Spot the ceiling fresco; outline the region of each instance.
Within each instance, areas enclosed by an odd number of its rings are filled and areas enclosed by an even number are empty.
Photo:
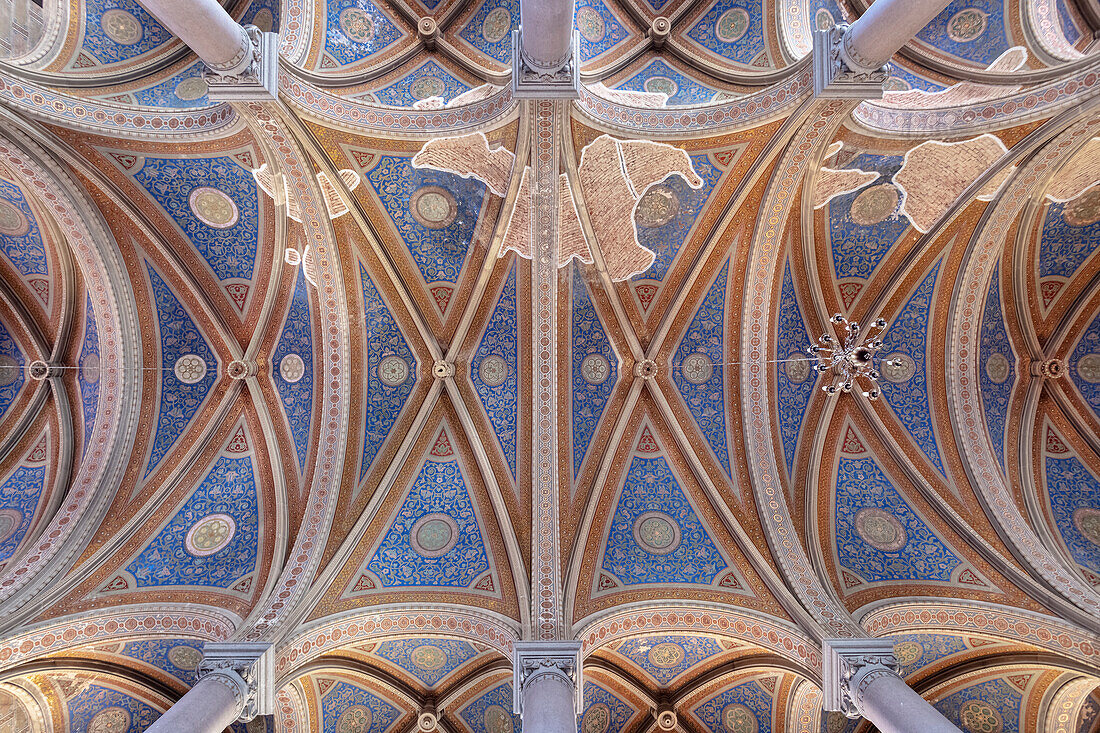
[[[0,43],[0,731],[143,731],[199,681],[205,642],[272,643],[276,712],[228,731],[405,733],[429,710],[444,733],[518,733],[512,660],[516,643],[539,636],[551,575],[560,636],[581,642],[580,733],[872,733],[873,725],[822,709],[822,639],[840,636],[890,638],[904,680],[965,733],[1100,730],[1100,69],[1100,15],[1093,0],[954,0],[895,55],[881,100],[813,97],[812,34],[861,17],[866,0],[576,0],[580,97],[552,103],[514,98],[510,79],[520,0],[224,0],[233,19],[279,35],[279,96],[266,102],[217,102],[195,54],[134,0],[47,1],[24,41]],[[886,325],[876,360],[880,396],[829,392],[809,347],[842,334],[832,315]],[[550,205],[560,246],[555,263],[536,246]],[[547,556],[546,513],[553,512],[557,552]]]

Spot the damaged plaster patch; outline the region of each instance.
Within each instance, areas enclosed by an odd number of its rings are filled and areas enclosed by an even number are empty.
[[[637,205],[649,188],[675,175],[681,175],[691,188],[699,189],[705,182],[695,171],[690,158],[685,151],[667,144],[636,140],[618,140],[608,135],[601,135],[582,150],[578,171],[580,187],[587,209],[592,213],[591,224],[609,275],[613,281],[621,281],[648,270],[655,258],[655,253],[639,244],[634,219]]]
[[[527,259],[532,259],[530,243],[530,167],[526,166],[523,170],[516,200],[506,228],[499,256],[503,257],[508,251],[514,251],[518,255]]]
[[[922,143],[907,152],[903,164],[892,180],[901,191],[900,212],[908,217],[916,229],[923,233],[928,232],[964,191],[970,185],[1006,153],[1007,149],[1000,139],[990,133],[969,140],[953,143],[930,140]],[[1007,166],[982,188],[977,197],[989,201],[1011,173],[1012,168]],[[927,185],[929,181],[935,181],[937,185]]]
[[[512,152],[502,147],[491,150],[487,139],[482,131],[467,135],[429,140],[412,158],[412,167],[420,169],[431,169],[451,173],[462,178],[473,178],[483,183],[495,194],[502,197],[506,195],[508,184],[515,158]]]
[[[668,95],[662,92],[653,92],[622,90],[607,88],[601,81],[588,86],[589,90],[606,100],[627,106],[639,108],[654,109],[662,108],[667,105]]]
[[[325,172],[317,172],[317,177],[329,214],[330,219],[334,220],[347,213],[349,209]],[[338,174],[349,192],[355,190],[360,182],[360,177],[355,171],[348,169],[341,169]]]
[[[567,173],[560,174],[559,196],[559,267],[563,267],[575,257],[580,261],[587,264],[593,264],[593,258],[582,229],[576,204],[573,193],[569,185]]]
[[[821,208],[836,196],[855,192],[871,182],[879,178],[881,174],[875,171],[866,171],[859,169],[834,169],[823,167],[819,172],[814,194],[813,209]]]
[[[1076,199],[1100,183],[1100,136],[1090,140],[1076,153],[1051,182],[1045,194],[1050,200],[1061,203]]]
[[[491,84],[484,84],[457,95],[448,103],[443,97],[435,96],[413,102],[413,108],[419,110],[436,110],[461,106],[474,103],[487,98],[500,91],[503,87],[498,87]]]
[[[909,109],[934,109],[975,104],[1016,94],[1023,88],[1018,85],[996,85],[962,81],[944,89],[935,91],[916,89],[905,91],[886,91],[881,102],[882,106]],[[1028,55],[1025,48],[1018,46],[1010,48],[1003,53],[987,67],[986,71],[1006,74],[1016,71],[1026,63]]]
[[[591,217],[592,229],[611,280],[621,281],[646,271],[655,260],[655,253],[639,243],[634,220],[638,205],[650,188],[677,174],[696,190],[704,185],[686,152],[669,144],[637,140],[619,140],[608,135],[602,135],[582,150],[578,170],[578,184]],[[481,181],[496,195],[504,197],[516,157],[503,147],[491,150],[482,132],[462,136],[429,140],[412,159],[413,167],[434,169]],[[579,210],[567,177],[562,175],[559,185],[559,267],[567,264],[574,258],[590,265],[595,259],[580,223]],[[530,260],[531,182],[530,167],[524,167],[517,196],[505,230],[500,256],[512,251]]]

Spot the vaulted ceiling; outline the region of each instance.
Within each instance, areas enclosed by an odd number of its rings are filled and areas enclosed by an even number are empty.
[[[1100,87],[1092,0],[956,0],[896,56],[884,99],[849,103],[811,99],[811,31],[860,16],[864,0],[577,0],[582,92],[560,114],[561,242],[554,344],[537,340],[524,169],[533,164],[535,108],[507,91],[519,0],[227,0],[232,16],[281,35],[280,102],[211,105],[198,60],[133,0],[49,1],[31,35],[0,66],[0,724],[15,730],[142,730],[194,683],[202,642],[235,638],[275,643],[280,689],[271,731],[407,731],[422,708],[435,704],[447,732],[496,733],[520,729],[512,710],[511,645],[531,635],[537,421],[533,358],[540,347],[557,355],[555,474],[565,632],[585,645],[584,733],[653,731],[655,709],[671,705],[684,732],[870,730],[821,710],[820,639],[850,632],[892,637],[907,680],[964,730],[1020,731],[1098,729],[1100,629]],[[885,318],[879,399],[826,393],[805,349],[833,328],[834,312],[865,323]],[[658,15],[672,22],[667,40],[649,31]],[[437,35],[417,33],[420,18],[435,19]]]

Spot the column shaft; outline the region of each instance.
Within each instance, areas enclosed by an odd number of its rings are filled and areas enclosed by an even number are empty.
[[[874,724],[881,733],[960,733],[959,729],[930,704],[908,686],[899,676],[891,672],[885,674],[869,675],[861,682],[858,673],[851,683],[858,687],[857,706],[862,715]]]
[[[216,0],[138,0],[145,9],[188,46],[210,67],[218,71],[232,71],[246,63],[251,51],[251,44],[242,26],[237,23]]]
[[[244,708],[247,688],[239,676],[235,680],[220,673],[213,673],[201,679],[178,701],[148,729],[146,733],[223,733],[228,726],[237,721]]]
[[[868,71],[880,68],[905,44],[909,41],[949,4],[949,0],[875,0],[864,14],[852,24],[844,36],[842,53],[850,66]]]
[[[543,674],[535,677],[523,687],[523,733],[577,733],[577,722],[573,698],[574,688],[572,683],[565,675],[554,674]]]
[[[537,70],[557,71],[569,60],[571,36],[572,38],[575,0],[522,0],[520,5],[523,51],[524,57],[530,66]]]

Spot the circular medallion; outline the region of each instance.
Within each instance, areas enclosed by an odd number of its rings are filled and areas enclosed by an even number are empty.
[[[88,733],[124,733],[129,730],[131,722],[131,714],[123,708],[116,706],[112,706],[104,709],[93,716],[87,728]]]
[[[0,387],[4,387],[17,381],[21,373],[22,369],[17,360],[13,357],[6,354],[0,355]],[[95,379],[98,380],[98,356],[96,356],[94,365],[96,368],[95,375]],[[85,366],[91,360],[94,355],[90,355],[85,360]],[[90,382],[95,381],[86,377],[85,380]],[[87,370],[87,366],[83,367]]]
[[[634,539],[641,548],[650,554],[659,555],[669,554],[677,549],[680,544],[681,535],[679,526],[675,519],[665,513],[657,511],[649,511],[639,516],[635,521],[633,529]]]
[[[412,652],[410,658],[413,664],[420,669],[427,671],[434,671],[443,668],[447,662],[447,655],[444,650],[434,645],[427,644],[416,647]]]
[[[898,519],[885,510],[875,507],[867,507],[858,511],[855,516],[855,529],[858,534],[867,544],[882,552],[894,552],[904,547],[908,539],[904,528]]]
[[[491,43],[495,43],[503,39],[511,29],[512,21],[510,13],[506,7],[497,7],[486,15],[482,24],[482,35],[485,40]]]
[[[694,353],[687,356],[682,363],[681,369],[684,379],[693,384],[702,384],[708,382],[713,375],[714,369],[714,363],[708,355],[701,353]]]
[[[125,10],[115,8],[105,11],[101,17],[101,26],[105,35],[111,40],[120,45],[133,45],[141,41],[143,37],[143,29],[141,24],[133,14]]]
[[[204,186],[197,188],[191,192],[189,199],[190,208],[196,217],[205,224],[217,229],[226,229],[237,223],[239,216],[238,208],[232,199],[220,190]]]
[[[663,93],[670,98],[674,96],[678,90],[678,86],[674,80],[664,76],[654,76],[645,80],[643,87],[646,92],[655,93]]]
[[[1001,733],[1003,729],[1003,721],[999,713],[988,703],[982,700],[973,699],[966,702],[959,708],[959,719],[963,729],[969,733]]]
[[[1082,535],[1089,541],[1096,545],[1100,546],[1100,510],[1089,507],[1081,507],[1076,509],[1073,515],[1073,521],[1075,526]]]
[[[305,370],[305,363],[301,356],[293,353],[288,353],[280,360],[279,369],[280,375],[283,380],[289,383],[296,383],[304,376]]]
[[[378,369],[378,375],[380,380],[387,386],[394,387],[405,383],[409,377],[410,371],[409,365],[407,361],[397,356],[391,355],[383,358],[379,364]]]
[[[1069,226],[1080,227],[1088,226],[1100,220],[1100,185],[1090,189],[1067,204],[1063,211],[1063,218]]]
[[[495,354],[491,354],[484,357],[481,361],[479,367],[479,376],[482,382],[488,386],[493,387],[499,386],[505,382],[508,376],[508,366],[503,357]]]
[[[1084,356],[1077,362],[1076,368],[1081,379],[1089,383],[1100,383],[1100,354],[1091,353]]]
[[[856,196],[851,205],[850,215],[853,222],[862,226],[870,226],[883,221],[894,213],[898,205],[898,190],[894,185],[887,183],[869,187]]]
[[[947,35],[954,41],[963,43],[971,41],[978,37],[985,31],[987,24],[987,15],[976,8],[966,8],[953,15],[947,22]]]
[[[788,361],[784,362],[784,369],[788,380],[793,383],[801,383],[807,380],[813,370],[813,363],[810,359],[803,356],[796,351],[788,356]]]
[[[685,650],[678,644],[670,642],[662,642],[651,648],[648,654],[648,659],[653,666],[662,669],[667,669],[675,667],[681,663],[685,656]]]
[[[421,100],[437,96],[441,96],[445,90],[445,86],[442,80],[434,76],[427,75],[417,79],[410,85],[410,93],[414,99]]]
[[[347,708],[338,718],[335,728],[335,733],[367,733],[370,729],[373,722],[373,714],[370,708],[363,705],[354,705]]]
[[[231,542],[236,530],[235,520],[227,514],[211,514],[197,521],[188,532],[185,538],[185,547],[190,554],[199,557],[209,556],[215,554],[223,549]]]
[[[5,200],[0,200],[0,234],[12,237],[17,237],[22,236],[29,231],[29,221],[22,211],[16,206],[10,202]]]
[[[176,361],[174,367],[174,373],[177,379],[185,384],[194,384],[199,382],[207,375],[207,363],[200,357],[193,354],[189,354],[179,357]]]
[[[754,713],[750,709],[743,705],[735,703],[726,706],[722,712],[722,721],[726,731],[730,733],[756,733],[757,729],[757,719]]]
[[[513,720],[511,714],[499,705],[491,705],[486,708],[484,715],[484,728],[487,733],[513,733]]]
[[[589,6],[578,9],[576,23],[580,35],[588,41],[594,43],[598,42],[603,39],[606,29],[604,20],[594,8]]]
[[[607,359],[601,354],[588,354],[582,361],[580,368],[581,376],[587,383],[595,385],[604,383],[610,377],[610,365]]]
[[[364,43],[370,41],[373,35],[373,21],[366,11],[357,7],[350,7],[343,10],[339,16],[339,24],[346,37],[353,42]]]
[[[586,710],[582,718],[580,728],[580,733],[606,733],[610,726],[611,718],[611,713],[609,707],[603,703],[595,703]]]
[[[662,226],[668,223],[677,216],[681,208],[679,197],[675,189],[665,184],[660,184],[650,188],[641,198],[638,202],[635,209],[635,221],[641,226],[648,228],[654,228]]]
[[[911,641],[903,641],[894,645],[894,654],[899,664],[903,667],[909,666],[918,661],[923,655],[923,648],[919,643]]]
[[[208,91],[208,87],[205,81],[200,77],[192,77],[182,81],[176,85],[174,92],[175,96],[181,100],[186,101],[194,101],[206,95]]]
[[[7,508],[5,509],[0,509],[0,544],[13,536],[22,523],[23,519],[22,513],[14,509]]]
[[[256,26],[261,32],[271,32],[274,26],[274,20],[272,12],[266,8],[260,8],[253,17],[252,24]]]
[[[185,645],[178,645],[171,648],[168,653],[168,658],[172,665],[182,670],[191,671],[197,670],[202,660],[202,652],[193,647]]]
[[[454,220],[457,213],[457,204],[452,194],[445,189],[438,186],[423,186],[415,191],[410,198],[410,210],[414,218],[423,226],[430,229],[441,229],[450,225]]]
[[[1002,354],[998,352],[994,352],[986,358],[985,367],[986,374],[990,380],[997,384],[1001,384],[1005,382],[1009,376],[1010,366],[1008,359]]]
[[[815,27],[819,30],[828,30],[836,25],[835,19],[833,16],[827,9],[821,8],[815,13]]]
[[[910,91],[911,87],[908,82],[898,77],[890,76],[883,84],[884,91],[895,92],[903,92]]]
[[[443,556],[453,548],[457,542],[459,535],[459,530],[455,521],[448,514],[434,513],[423,516],[414,523],[410,532],[411,543],[413,550],[423,557],[430,558]]]
[[[908,355],[901,352],[895,352],[880,360],[879,370],[883,377],[892,383],[904,383],[914,376],[916,368],[914,360]]]
[[[742,8],[736,7],[728,10],[719,17],[716,23],[715,31],[719,40],[729,43],[735,42],[744,36],[747,31],[750,20],[748,12]]]

